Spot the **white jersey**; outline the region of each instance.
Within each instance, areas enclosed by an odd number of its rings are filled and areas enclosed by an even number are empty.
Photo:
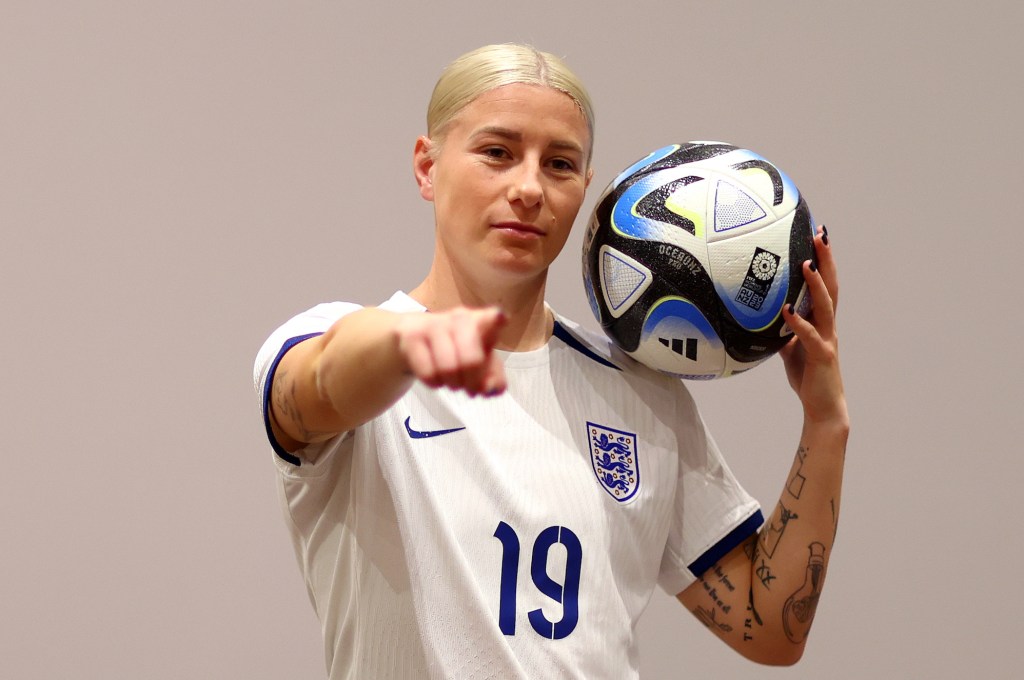
[[[322,624],[330,679],[365,678],[636,678],[639,670],[635,627],[656,583],[674,596],[719,558],[757,530],[763,520],[758,504],[736,482],[710,437],[684,384],[636,364],[601,338],[559,317],[551,341],[533,352],[500,352],[509,383],[505,394],[487,399],[417,383],[385,413],[355,430],[297,452],[286,452],[271,437],[286,518],[311,599]],[[296,343],[323,332],[358,305],[328,302],[295,317],[270,336],[257,357],[254,380],[266,414],[270,384],[279,359]],[[401,292],[380,307],[394,311],[423,311],[423,307]]]

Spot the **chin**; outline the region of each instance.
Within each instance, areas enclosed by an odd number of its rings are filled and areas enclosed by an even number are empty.
[[[512,257],[507,256],[493,259],[491,269],[493,276],[515,280],[522,280],[534,278],[544,279],[550,263],[534,257]]]

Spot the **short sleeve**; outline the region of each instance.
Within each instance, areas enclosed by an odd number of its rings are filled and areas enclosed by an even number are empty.
[[[679,466],[672,521],[659,575],[659,585],[670,594],[675,595],[697,580],[704,572],[759,529],[763,521],[759,503],[744,490],[727,465],[707,428],[685,386],[681,386],[676,400],[678,412]]]
[[[296,456],[288,452],[276,441],[270,423],[269,404],[270,392],[276,370],[281,360],[289,350],[301,342],[320,335],[327,331],[337,320],[354,311],[361,309],[361,305],[341,302],[323,303],[293,317],[273,332],[258,351],[254,367],[254,388],[259,399],[261,411],[267,436],[272,447],[279,458],[293,465],[301,465],[301,460]]]

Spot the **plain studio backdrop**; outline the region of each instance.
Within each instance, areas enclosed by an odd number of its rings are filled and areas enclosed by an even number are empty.
[[[842,356],[853,424],[838,541],[806,657],[795,669],[760,669],[732,653],[676,602],[658,589],[640,626],[643,678],[1011,678],[1021,657],[1021,532],[1015,521],[1021,477],[1020,263],[1022,240],[1022,9],[1011,2],[513,2],[176,1],[0,2],[0,173],[3,473],[0,482],[0,678],[323,678],[321,637],[284,526],[250,375],[255,352],[272,329],[293,314],[326,299],[375,303],[422,280],[432,245],[432,212],[414,188],[410,157],[435,77],[451,58],[487,42],[525,41],[564,56],[589,86],[598,111],[594,183],[550,283],[550,302],[561,312],[597,329],[583,295],[579,256],[583,226],[600,191],[621,170],[656,147],[689,140],[722,140],[757,150],[792,176],[829,232],[840,264]],[[776,358],[754,373],[691,388],[736,474],[770,512],[782,488],[799,436],[800,412]]]

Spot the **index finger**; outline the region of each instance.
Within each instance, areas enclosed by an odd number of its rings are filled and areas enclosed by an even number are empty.
[[[814,244],[818,270],[832,301],[833,311],[837,308],[839,288],[837,269],[826,225],[821,225],[814,239]]]
[[[499,307],[494,307],[481,311],[480,324],[481,339],[484,347],[488,352],[495,346],[501,331],[507,321],[507,317],[503,311]]]

